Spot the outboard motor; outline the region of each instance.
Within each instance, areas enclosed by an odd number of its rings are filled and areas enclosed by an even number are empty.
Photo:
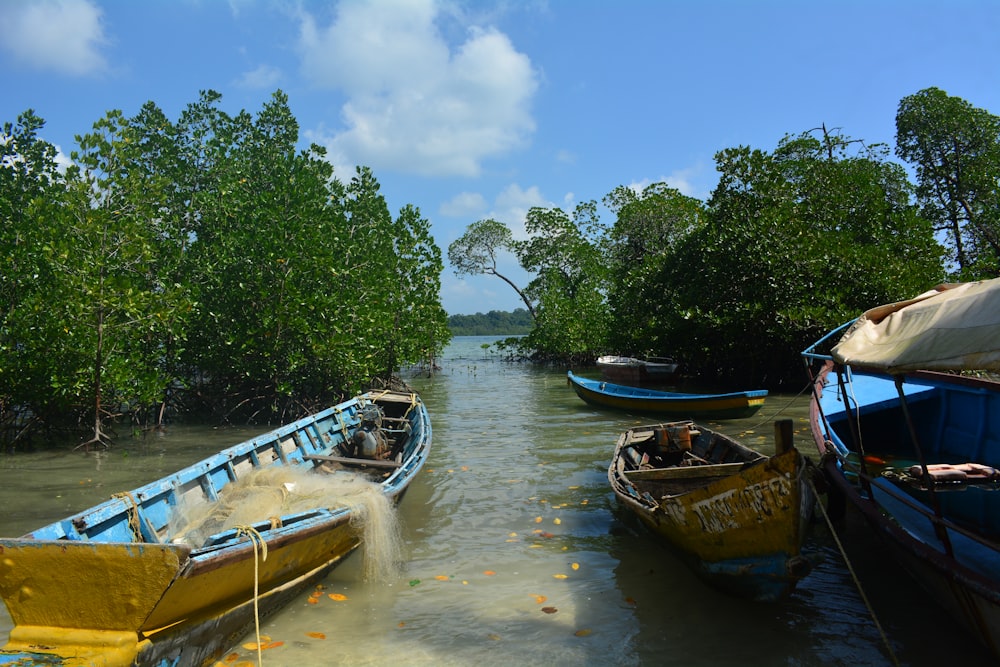
[[[361,411],[361,422],[358,428],[351,436],[351,442],[357,458],[378,459],[383,458],[388,451],[388,443],[385,434],[381,431],[382,413],[378,405],[370,404],[363,407]]]

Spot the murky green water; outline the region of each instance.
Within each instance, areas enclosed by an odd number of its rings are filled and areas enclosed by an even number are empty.
[[[399,581],[375,585],[362,581],[360,554],[355,554],[327,578],[324,591],[345,599],[320,598],[319,604],[295,603],[263,621],[261,632],[282,645],[263,652],[263,664],[281,666],[372,665],[416,666],[559,665],[701,665],[745,667],[781,665],[889,665],[893,662],[834,542],[822,522],[815,525],[809,547],[823,560],[789,600],[776,604],[756,604],[730,598],[705,586],[666,550],[619,512],[607,483],[606,470],[617,434],[642,420],[589,408],[566,386],[565,369],[541,369],[500,361],[481,347],[493,338],[458,338],[446,352],[436,375],[407,378],[429,406],[434,435],[430,461],[401,503],[407,566]],[[174,427],[166,434],[126,443],[101,456],[67,452],[0,457],[0,531],[14,536],[154,479],[262,430]],[[879,557],[883,554],[865,527],[850,521],[846,534],[851,562],[860,576],[873,579],[865,588],[899,663],[908,665],[991,664],[984,652]],[[806,432],[807,396],[771,395],[762,411],[750,419],[714,424],[766,453],[773,451],[773,419],[792,418],[799,448],[812,453]],[[235,646],[239,659],[256,663],[256,652]],[[0,639],[4,639],[10,620],[0,616]]]

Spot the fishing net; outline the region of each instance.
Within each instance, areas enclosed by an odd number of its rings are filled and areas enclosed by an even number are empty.
[[[210,536],[241,526],[270,521],[273,528],[280,525],[280,517],[319,508],[345,508],[350,511],[351,522],[361,533],[364,546],[364,577],[370,580],[390,580],[399,573],[401,538],[394,504],[383,492],[380,485],[355,474],[340,472],[329,474],[312,472],[296,467],[274,465],[252,470],[222,489],[217,502],[185,502],[177,508],[171,520],[170,531],[173,542],[201,546]]]

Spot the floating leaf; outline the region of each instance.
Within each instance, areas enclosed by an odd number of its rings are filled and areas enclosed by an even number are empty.
[[[307,603],[313,605],[318,604],[318,599],[314,597],[311,597],[307,599]]]
[[[422,582],[418,579],[414,579],[409,581],[409,585],[412,587],[419,585]]]
[[[540,604],[545,602],[547,599],[547,597],[543,595],[537,595],[537,594],[533,596],[535,599],[536,603]]]
[[[402,628],[406,626],[405,622],[402,621],[397,624],[398,629],[399,628]]]
[[[483,572],[484,575],[489,576],[493,576],[497,573],[495,571],[491,570],[487,570]]]
[[[508,537],[516,537],[519,535],[515,532],[510,532],[512,533],[509,533]]]
[[[567,579],[568,575],[559,573],[561,574],[553,574],[554,578],[559,579]]]
[[[325,640],[327,636],[321,632],[305,632],[306,636],[314,639]]]
[[[283,641],[274,641],[266,644],[261,648],[265,650],[269,649],[276,648],[283,646],[285,642]]]
[[[315,590],[310,596],[310,597],[318,599],[322,596],[322,591],[318,590]]]
[[[447,581],[451,578],[447,575],[436,575],[434,578],[439,581]]]
[[[576,490],[580,488],[579,486],[569,486],[568,489],[571,490]]]
[[[574,635],[578,637],[584,637],[588,636],[593,632],[589,629],[580,629],[575,632]]]
[[[467,466],[462,466],[461,469],[463,472],[467,472],[469,469],[469,467]]]
[[[234,662],[239,658],[239,654],[234,652],[229,654],[224,658],[225,662],[229,663]]]
[[[625,602],[631,606],[636,606],[637,602],[631,597],[625,597]]]
[[[557,612],[557,608],[551,606],[541,607],[541,611],[547,614],[553,614]]]
[[[571,568],[574,570],[578,570],[580,566],[579,563],[574,562],[574,563],[571,564]]]
[[[487,638],[493,641],[498,641],[501,639],[500,635],[499,635],[495,633],[488,633]]]
[[[554,524],[558,525],[561,524],[561,519],[557,517],[553,520]]]
[[[541,523],[543,520],[544,519],[540,516],[539,516],[535,518],[535,523]]]
[[[552,533],[548,532],[541,532],[539,536],[545,539],[550,539],[556,536]]]
[[[346,595],[338,593],[331,593],[327,595],[331,599],[337,601],[344,601],[348,599]]]

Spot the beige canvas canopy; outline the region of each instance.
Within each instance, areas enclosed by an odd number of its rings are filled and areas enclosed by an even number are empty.
[[[911,300],[880,306],[867,311],[847,331],[832,351],[833,358],[840,363],[871,367],[897,373],[918,370],[1000,370],[1000,278],[991,280],[940,286]]]

